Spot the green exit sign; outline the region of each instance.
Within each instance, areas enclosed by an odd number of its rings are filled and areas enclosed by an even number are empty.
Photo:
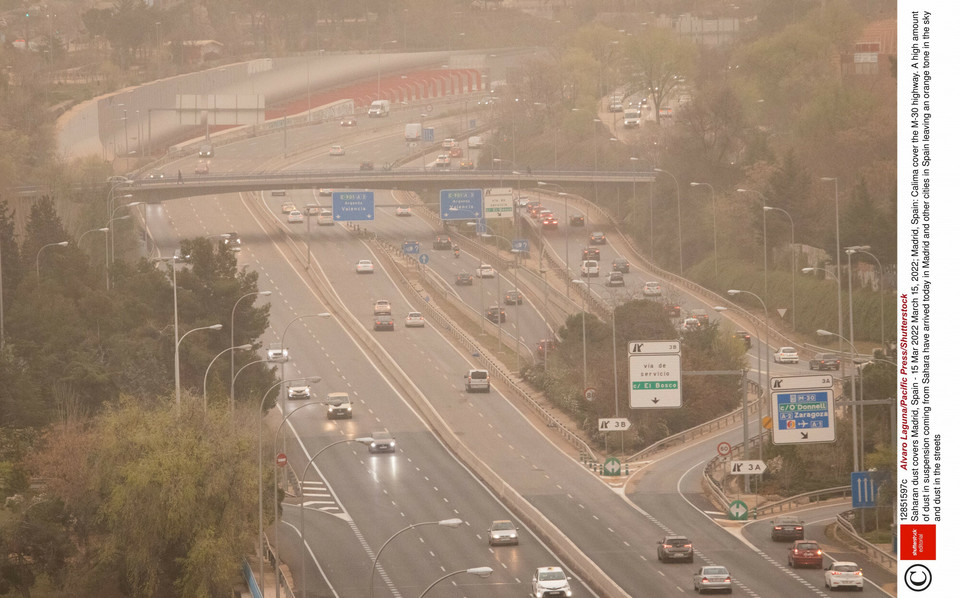
[[[650,390],[673,389],[678,389],[680,384],[676,381],[632,381],[632,390]]]

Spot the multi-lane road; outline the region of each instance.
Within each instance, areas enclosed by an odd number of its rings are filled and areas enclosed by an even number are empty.
[[[305,470],[306,510],[301,513],[299,497],[288,499],[278,529],[280,556],[313,596],[413,596],[444,575],[472,567],[490,566],[494,573],[485,579],[459,573],[429,591],[431,596],[529,596],[535,567],[559,564],[571,572],[590,560],[628,596],[669,596],[691,592],[693,571],[701,564],[721,564],[732,570],[736,592],[757,596],[805,596],[825,594],[820,570],[796,571],[786,568],[786,544],[771,544],[767,521],[734,528],[722,524],[700,492],[700,471],[720,440],[737,441],[740,430],[721,432],[648,463],[623,490],[609,486],[570,455],[569,448],[528,420],[529,414],[502,395],[496,380],[491,394],[465,394],[462,379],[473,358],[446,337],[431,319],[423,329],[404,329],[401,318],[418,307],[393,275],[386,256],[343,226],[309,227],[313,274],[304,272],[304,254],[278,239],[274,231],[282,229],[306,242],[306,224],[288,224],[279,207],[284,199],[301,206],[325,200],[304,189],[283,197],[226,195],[174,201],[149,207],[146,223],[162,253],[169,255],[180,239],[237,231],[244,241],[237,263],[260,272],[260,289],[273,291],[270,329],[263,345],[284,341],[291,354],[283,373],[287,379],[322,376],[313,387],[315,398],[336,391],[349,392],[356,405],[353,420],[327,421],[323,407],[304,407],[291,416],[283,444],[296,478]],[[305,148],[287,160],[278,159],[277,136],[217,148],[216,172],[240,172],[310,163],[321,168],[345,158],[327,155],[328,145],[342,143],[351,156],[381,164],[410,152],[402,137],[402,122],[374,132],[363,116],[357,128],[317,127],[315,152]],[[562,559],[550,550],[535,531],[522,524],[519,546],[488,547],[485,531],[493,519],[525,520],[498,498],[505,490],[486,486],[439,439],[422,411],[427,404],[474,457],[488,466],[543,519],[551,523],[581,554]],[[376,192],[377,218],[363,226],[396,246],[414,237],[430,252],[429,266],[471,310],[498,302],[494,284],[452,287],[459,270],[473,271],[484,255],[429,250],[436,228],[421,217],[398,218],[391,206],[406,201],[391,192]],[[518,333],[528,355],[545,332],[537,301],[529,295],[521,307],[508,306],[503,332],[511,344]],[[588,219],[585,228],[566,230],[562,200],[543,198],[561,218],[561,230],[544,235],[556,256],[569,255],[575,269],[589,233],[604,227]],[[656,538],[673,532],[690,536],[696,551],[695,565],[660,565],[656,559]],[[395,454],[370,454],[362,444],[333,442],[365,435],[386,428],[398,441]],[[373,303],[388,298],[398,327],[394,332],[373,332]],[[615,255],[631,256],[609,230],[610,243],[601,247],[604,272]],[[651,275],[634,264],[626,279],[631,297]],[[818,522],[843,507],[804,515],[815,538]],[[678,289],[664,289],[671,299],[682,299],[686,308],[705,307]],[[409,526],[451,518],[464,520],[455,530],[430,524],[403,530]],[[360,258],[374,261],[374,275],[357,275],[353,267]],[[869,582],[891,583],[892,575],[865,566]],[[606,595],[573,578],[573,595]],[[396,532],[401,532],[384,548],[374,572],[372,558]],[[500,294],[512,287],[513,276],[504,272]],[[801,373],[800,366],[781,366],[773,373]],[[300,317],[321,312],[335,313],[334,319]],[[281,406],[289,413],[302,405],[292,401]],[[884,595],[868,582],[867,595]],[[186,159],[178,168],[193,168]]]

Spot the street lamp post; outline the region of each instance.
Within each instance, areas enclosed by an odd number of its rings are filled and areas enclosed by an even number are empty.
[[[424,598],[428,591],[442,581],[458,574],[467,573],[478,576],[482,578],[486,578],[492,574],[493,569],[489,567],[475,567],[451,572],[441,577],[435,581],[420,594],[420,598]]]
[[[232,351],[236,349],[243,350],[248,350],[252,348],[251,343],[238,346],[232,346],[218,353],[209,363],[204,375],[203,382],[203,410],[205,414],[207,410],[207,387],[206,383],[209,372],[217,358],[227,352],[231,352],[231,361],[233,361],[232,356]]]
[[[744,290],[731,289],[726,292],[732,296],[739,294],[746,294],[751,296],[758,300],[763,308],[765,316],[765,328],[764,343],[767,348],[765,361],[767,376],[770,377],[770,369],[769,356],[770,352],[769,337],[770,328],[769,327],[769,318],[766,304],[758,295],[752,292]],[[762,459],[762,449],[763,445],[762,430],[761,426],[758,446],[759,452],[759,458]],[[759,354],[758,356],[758,367],[759,365]],[[761,405],[761,413],[762,411],[762,403]]]
[[[188,331],[181,337],[177,341],[175,345],[175,390],[176,404],[179,414],[180,396],[181,396],[180,387],[179,346],[180,342],[190,334],[190,333],[201,330],[219,330],[222,328],[222,324],[215,324],[215,325],[199,327]]]
[[[373,598],[374,594],[373,583],[378,561],[381,554],[388,544],[394,539],[402,533],[421,526],[430,525],[438,525],[442,527],[453,528],[457,528],[462,524],[462,520],[458,518],[451,518],[438,521],[420,522],[409,525],[399,530],[387,539],[377,552],[374,559],[369,580],[369,593],[371,598]]]
[[[718,245],[717,240],[717,207],[714,188],[710,183],[691,182],[690,185],[694,187],[699,186],[705,186],[709,188],[711,193],[711,198],[713,210],[713,221],[715,264],[715,283],[719,285]]]
[[[346,439],[335,441],[325,446],[319,450],[310,458],[305,466],[299,482],[299,489],[301,498],[300,511],[300,526],[299,526],[301,538],[301,575],[303,576],[305,585],[306,573],[305,559],[306,539],[306,535],[304,519],[305,505],[304,486],[305,478],[311,464],[326,450],[334,446],[346,443],[354,442],[358,442],[366,444],[373,442],[373,438],[367,437],[360,437],[358,438]]]
[[[848,262],[848,294],[849,320],[848,324],[849,334],[849,343],[851,346],[851,357],[852,361],[858,353],[855,346],[853,307],[852,264],[851,256],[856,253],[862,250],[869,250],[871,246],[851,246],[844,248]],[[856,400],[856,377],[854,374],[851,378],[851,393],[853,400]],[[854,411],[855,417],[853,421],[856,426],[857,418],[862,415],[855,406]],[[859,460],[855,452],[854,471],[858,471]]]
[[[666,174],[670,176],[674,180],[677,192],[678,226],[679,269],[680,276],[683,277],[682,235],[681,216],[680,191],[679,184],[675,176],[669,172],[659,168],[654,168],[654,171]]]
[[[834,177],[821,177],[821,182],[826,182],[830,181],[834,182],[835,194],[835,224],[836,262],[838,286],[837,292],[838,318],[838,333],[843,334],[842,311],[842,291],[839,277],[841,265],[840,242],[839,196],[838,191],[838,178]]]
[[[231,346],[235,345],[235,312],[239,304],[244,298],[257,295],[266,296],[270,296],[273,291],[267,290],[247,293],[238,298],[233,307],[231,313]],[[235,356],[231,351],[231,385],[230,392],[231,412],[233,411],[235,403],[235,387],[234,383],[235,379]]]
[[[792,288],[792,329],[796,332],[796,294],[795,283],[796,261],[795,229],[793,219],[787,211],[780,208],[768,206],[763,207],[764,212],[771,211],[777,211],[783,213],[789,219],[791,226],[791,266]]]
[[[827,269],[815,267],[806,267],[801,269],[801,273],[806,274],[811,273],[816,271],[820,271],[827,275],[831,276],[837,283],[838,291],[838,296],[840,292],[841,282],[839,275],[839,267],[837,275]],[[842,327],[842,306],[838,304],[838,328]],[[841,369],[840,371],[841,379],[845,379],[845,362],[841,359]],[[841,352],[842,354],[842,344],[838,343]]]
[[[85,236],[90,233],[95,232],[109,232],[109,228],[104,227],[102,228],[92,229],[88,230],[81,234],[77,242],[78,249],[80,244]]]
[[[859,416],[857,406],[856,383],[857,374],[855,371],[851,376],[851,392],[852,432],[853,470],[855,472],[860,471],[859,447],[860,443],[858,436]],[[845,341],[849,344],[851,353],[851,360],[854,364],[855,369],[857,366],[855,360],[858,353],[852,339],[848,339],[837,333],[821,329],[817,329],[818,336],[835,336],[841,341]]]
[[[62,242],[52,243],[44,245],[38,250],[36,260],[36,270],[38,285],[39,287],[40,273],[39,266],[39,262],[40,256],[43,250],[49,247],[59,246],[60,247],[66,247],[69,243],[67,240]]]
[[[767,246],[766,223],[766,209],[763,212],[763,249],[764,271],[764,299],[768,299],[767,267]],[[767,198],[760,192],[753,190],[738,188],[736,192],[745,193],[754,193],[761,197],[763,204],[764,209],[767,203]]]
[[[586,296],[581,295],[582,300],[581,305],[582,343],[583,350],[582,353],[583,380],[583,390],[585,391],[587,387],[587,376],[586,353],[586,339],[585,316],[586,315],[585,306]],[[585,285],[587,288],[587,296],[590,292],[589,276],[584,277],[588,280],[575,279],[571,282],[575,284]]]
[[[563,187],[557,184],[547,182],[537,181],[537,186],[552,186],[558,189],[557,195],[563,197],[564,201],[564,245],[565,251],[564,260],[564,265],[568,272],[568,276],[565,276],[566,288],[566,296],[569,297],[569,288],[570,282],[569,267],[569,230],[570,228],[568,212],[568,194]],[[541,262],[539,266],[542,269],[542,250],[541,253]],[[542,234],[542,226],[541,231]]]
[[[106,287],[108,292],[111,288],[111,280],[109,271],[111,262],[111,253],[109,245],[113,235],[108,233],[105,237],[105,266],[107,271],[105,276],[106,280]],[[112,222],[119,220],[125,220],[132,217],[128,214],[121,216],[112,218],[108,221],[107,226],[108,230],[112,230]]]

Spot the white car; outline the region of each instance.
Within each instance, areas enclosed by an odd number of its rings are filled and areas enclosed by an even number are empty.
[[[724,566],[702,566],[693,576],[693,582],[694,590],[699,594],[709,591],[720,591],[728,593],[732,593],[733,583],[729,572]]]
[[[412,216],[412,211],[410,206],[405,205],[401,205],[396,208],[396,216]]]
[[[572,596],[572,591],[569,582],[569,578],[562,568],[554,566],[552,567],[538,567],[533,578],[533,594],[535,598],[543,598],[546,596],[562,596],[566,598]]]
[[[442,143],[442,148],[447,150],[451,149],[457,145],[456,139],[452,138],[445,138]]]
[[[420,312],[409,312],[405,319],[404,327],[425,327],[425,320],[423,316]]]
[[[304,219],[303,213],[298,210],[293,210],[287,214],[288,223],[303,223]]]
[[[645,296],[661,296],[661,287],[659,282],[655,281],[649,281],[644,284],[642,294]]]
[[[451,160],[448,154],[438,154],[435,160],[434,165],[435,168],[445,168],[450,166]]]
[[[692,317],[684,319],[684,320],[681,326],[681,331],[687,332],[701,329],[701,322],[697,319]]]
[[[374,315],[391,315],[392,311],[391,303],[387,300],[382,299],[375,302],[374,309]]]
[[[372,261],[368,260],[359,260],[356,265],[356,273],[374,273],[374,267]]]
[[[492,266],[488,264],[480,264],[476,271],[478,278],[493,278],[496,276],[496,272]]]
[[[281,212],[284,214],[288,214],[293,211],[297,209],[295,204],[292,202],[283,202],[281,205]]]
[[[337,419],[341,418],[352,419],[352,404],[347,392],[329,392],[325,402],[327,406],[327,419]]]
[[[581,265],[580,272],[583,277],[599,277],[600,271],[599,262],[596,260],[584,260]]]
[[[797,350],[792,347],[780,347],[774,354],[774,359],[776,363],[799,363],[799,356]]]
[[[267,355],[268,361],[276,363],[282,363],[288,361],[288,353],[287,349],[283,348],[276,347],[272,347],[267,350]]]
[[[305,399],[310,399],[310,386],[292,386],[288,388],[288,399],[294,400]]]
[[[329,156],[345,156],[345,149],[340,145],[333,145],[329,150]]]
[[[832,591],[833,590],[840,587],[854,587],[861,591],[863,590],[863,575],[860,567],[856,562],[842,561],[835,561],[832,565],[824,570],[824,581],[825,587]]]
[[[319,213],[317,216],[317,221],[318,225],[323,226],[331,226],[335,224],[333,214],[331,210],[323,208],[321,208]]]

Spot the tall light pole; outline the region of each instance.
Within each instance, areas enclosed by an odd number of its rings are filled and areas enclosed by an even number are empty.
[[[247,293],[238,298],[233,307],[231,313],[231,346],[235,345],[235,312],[239,304],[244,298],[257,295],[264,296],[270,296],[273,291],[267,290]],[[230,394],[231,412],[233,411],[235,403],[235,356],[231,351],[231,383]]]
[[[883,282],[883,276],[882,265],[878,257],[869,251],[868,252],[869,246],[861,246],[858,248],[850,248],[852,249],[856,249],[855,253],[860,253],[868,255],[876,261],[878,267],[879,277],[880,301],[880,319],[881,327],[880,331],[881,345],[884,356],[886,356],[887,347],[886,349],[884,330],[884,310],[883,291],[884,287]]]
[[[176,404],[179,414],[180,398],[180,387],[179,346],[181,341],[192,332],[203,330],[219,330],[222,328],[222,324],[215,324],[215,325],[200,327],[190,330],[177,340],[175,347],[175,390]]]
[[[517,330],[516,337],[516,345],[515,347],[518,376],[520,371],[520,324],[519,309],[521,298],[519,283],[519,258],[520,250],[511,247],[511,251],[514,255],[515,285],[515,289],[517,293],[517,298],[514,311]],[[484,233],[480,237],[494,237],[509,242],[509,240],[502,236],[488,233]],[[499,271],[498,273],[498,296],[499,294]],[[498,314],[498,321],[501,319]]]
[[[304,485],[305,478],[311,464],[326,450],[334,446],[346,443],[357,442],[368,444],[373,443],[373,438],[367,437],[360,437],[358,438],[346,439],[335,441],[325,446],[319,450],[310,458],[305,466],[299,481],[299,489],[301,498],[300,509],[300,526],[299,526],[301,538],[301,574],[304,578],[304,586],[306,575],[305,557],[306,539],[306,533],[304,519],[305,506]]]
[[[377,100],[381,100],[381,61],[383,46],[390,44],[396,43],[396,40],[391,40],[386,42],[381,43],[378,48],[377,78]]]
[[[852,426],[853,471],[856,472],[860,471],[859,446],[858,435],[858,422],[859,418],[857,406],[856,383],[857,374],[855,371],[851,376],[851,396]],[[845,341],[849,344],[851,353],[851,359],[856,369],[855,357],[858,353],[852,339],[848,339],[839,334],[818,328],[817,334],[821,336],[835,336],[841,341]]]
[[[39,262],[40,256],[43,250],[49,247],[59,246],[60,247],[65,247],[70,243],[67,241],[62,241],[64,242],[52,243],[44,245],[38,250],[36,260],[36,271],[38,286],[39,286],[40,277]]]
[[[95,232],[109,232],[109,228],[104,227],[102,228],[92,229],[88,230],[81,234],[77,242],[78,249],[80,244],[85,236],[90,233]]]
[[[822,177],[819,179],[823,182],[834,181],[835,195],[835,226],[836,260],[835,262],[837,270],[838,287],[837,292],[837,301],[839,318],[838,323],[838,334],[843,334],[842,309],[842,292],[839,280],[841,267],[840,238],[839,202],[838,185],[838,177]]]
[[[483,578],[489,577],[494,572],[492,568],[484,566],[458,570],[459,571],[454,571],[443,576],[436,580],[420,594],[420,598],[424,598],[428,591],[442,581],[459,574],[466,573],[474,575]]]
[[[848,324],[849,334],[849,343],[851,347],[851,361],[859,354],[855,347],[854,326],[852,272],[852,263],[851,256],[856,253],[864,249],[869,250],[870,246],[851,246],[843,248],[847,256],[848,266],[848,294],[849,320]],[[851,392],[852,398],[855,402],[857,397],[856,390],[856,375],[851,375]],[[855,452],[854,471],[859,471],[859,460]],[[853,421],[855,426],[860,413],[855,406],[854,411],[855,416]]]
[[[581,312],[582,334],[582,347],[583,389],[585,391],[587,387],[587,376],[586,353],[586,338],[585,317],[586,313],[585,308],[585,303],[586,299],[584,295],[581,295]],[[585,285],[587,288],[587,296],[590,292],[589,288],[589,276],[585,276],[586,281],[579,279],[575,279],[571,282],[575,284]]]
[[[831,276],[837,283],[838,293],[841,286],[841,280],[839,276],[839,267],[836,274],[824,268],[810,267],[803,268],[800,272],[805,274],[820,271],[827,275]],[[842,324],[842,305],[838,305],[838,328],[840,328]],[[841,364],[840,375],[841,379],[845,379],[845,361],[841,360]],[[842,353],[843,349],[842,343],[837,342],[840,348],[839,352]]]
[[[374,559],[369,580],[369,593],[371,598],[373,598],[374,594],[373,583],[378,561],[381,554],[388,544],[394,539],[402,533],[421,526],[430,525],[436,525],[448,528],[457,528],[462,524],[462,520],[458,518],[451,518],[438,521],[432,521],[415,523],[407,526],[399,530],[387,539],[377,552]]]
[[[777,211],[786,215],[790,222],[791,226],[791,267],[792,289],[792,329],[796,332],[796,296],[795,287],[796,257],[795,228],[793,219],[787,211],[780,208],[768,206],[763,207],[764,212],[773,211]],[[764,226],[764,235],[766,230]]]
[[[109,270],[111,262],[111,252],[108,246],[108,242],[112,239],[112,235],[108,233],[105,237],[105,259],[107,271],[106,276],[106,284],[108,292],[111,288],[111,282]],[[128,214],[121,216],[112,218],[108,221],[107,226],[108,230],[111,230],[113,222],[120,220],[125,220],[132,217]]]
[[[710,189],[713,212],[713,223],[715,263],[715,284],[719,285],[718,245],[717,240],[717,207],[714,188],[710,183],[692,182],[689,185],[693,187],[701,186],[705,186]]]
[[[209,363],[204,375],[203,382],[203,410],[205,414],[207,410],[207,387],[206,383],[209,372],[217,358],[227,352],[231,352],[231,362],[232,360],[233,350],[248,350],[252,348],[252,344],[246,344],[238,346],[232,346],[232,342],[230,347],[217,354]]]
[[[757,294],[744,290],[731,289],[726,292],[732,296],[739,294],[747,294],[757,299],[763,308],[765,316],[765,338],[764,343],[766,346],[766,356],[765,361],[767,376],[769,380],[770,374],[770,369],[769,356],[770,352],[769,337],[769,316],[765,302]],[[762,432],[762,426],[761,428],[758,446],[759,450],[759,458],[762,459],[762,449],[763,445]],[[762,384],[761,391],[766,390]],[[760,411],[762,412],[762,402]],[[746,446],[743,448],[746,450]]]
[[[764,272],[764,299],[768,299],[767,267],[767,246],[766,223],[766,209],[763,212],[763,250]],[[760,192],[753,190],[738,188],[736,192],[743,193],[755,193],[761,198],[763,207],[766,207],[767,201],[766,197]]]
[[[678,236],[679,258],[679,271],[681,278],[683,275],[682,237],[681,215],[682,213],[680,201],[680,189],[679,184],[675,176],[669,172],[659,168],[654,168],[655,172],[667,174],[674,180],[676,188],[677,194],[678,222]]]
[[[537,186],[550,186],[558,189],[557,195],[563,197],[564,201],[564,247],[565,251],[564,260],[564,266],[568,273],[565,277],[566,287],[566,296],[569,297],[569,291],[570,277],[569,272],[570,268],[569,259],[569,236],[570,224],[568,213],[568,194],[563,187],[557,184],[547,182],[537,181]],[[541,262],[538,267],[542,268],[542,249],[541,252]],[[542,248],[542,239],[541,241],[541,250]]]

